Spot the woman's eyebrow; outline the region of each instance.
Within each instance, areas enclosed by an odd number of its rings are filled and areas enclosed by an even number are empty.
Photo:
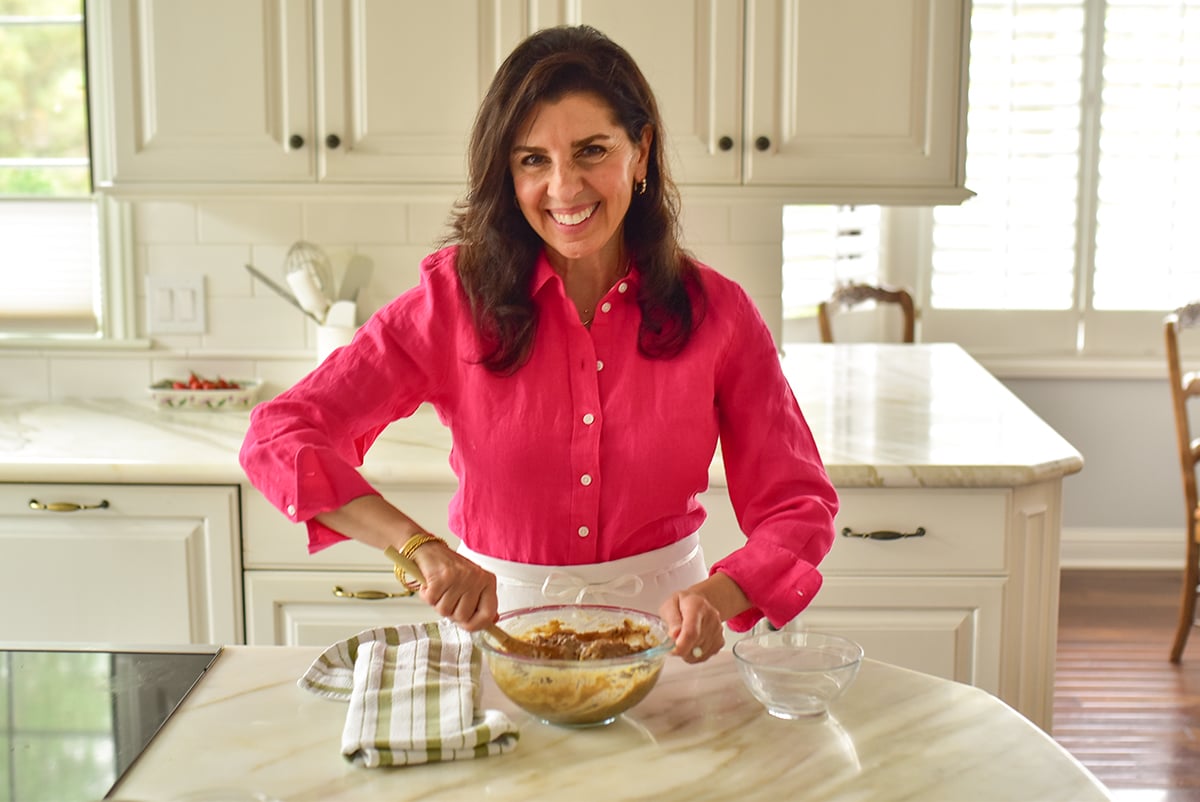
[[[606,142],[611,141],[613,137],[609,134],[597,133],[571,143],[573,149],[579,148],[598,141],[602,141]],[[545,153],[546,149],[538,146],[521,144],[516,144],[512,147],[514,152],[538,153]]]

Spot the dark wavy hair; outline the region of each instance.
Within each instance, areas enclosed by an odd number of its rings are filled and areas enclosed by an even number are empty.
[[[679,198],[663,153],[663,124],[652,89],[630,55],[601,32],[589,26],[560,26],[542,30],[526,38],[502,63],[477,114],[469,146],[469,186],[465,198],[455,205],[449,242],[458,242],[457,269],[482,347],[479,361],[491,371],[507,375],[529,359],[538,319],[530,292],[532,276],[543,243],[518,209],[509,161],[517,133],[538,105],[578,92],[595,94],[606,102],[631,140],[637,143],[647,125],[653,132],[644,194],[634,194],[623,225],[624,247],[640,268],[641,282],[638,299],[642,317],[638,339],[639,351],[652,358],[668,358],[682,351],[702,317],[703,297],[692,258],[680,247],[678,231]]]

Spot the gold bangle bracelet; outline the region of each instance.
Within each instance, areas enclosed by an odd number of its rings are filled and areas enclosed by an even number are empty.
[[[425,544],[436,541],[445,544],[445,540],[426,532],[418,532],[409,538],[400,550],[405,557],[411,560],[416,550]],[[420,584],[413,580],[409,579],[403,569],[397,565],[394,569],[394,573],[398,581],[405,587],[414,592],[420,589]]]
[[[428,543],[436,541],[445,544],[443,540],[437,536],[426,532],[418,532],[409,538],[400,550],[402,555],[412,560],[415,552],[418,548]]]

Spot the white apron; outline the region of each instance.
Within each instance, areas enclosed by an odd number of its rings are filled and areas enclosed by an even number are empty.
[[[570,603],[583,603],[621,606],[657,614],[661,605],[674,593],[704,580],[708,574],[698,534],[693,534],[673,544],[643,554],[602,563],[562,566],[537,565],[507,561],[476,553],[460,543],[457,552],[496,576],[500,613],[525,607]]]

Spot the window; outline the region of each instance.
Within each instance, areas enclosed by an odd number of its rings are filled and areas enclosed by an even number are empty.
[[[885,210],[880,221],[889,232],[879,271],[887,282],[911,286],[918,300],[922,340],[955,341],[979,353],[1134,356],[1160,351],[1162,313],[1200,296],[1200,69],[1200,0],[972,0],[966,177],[976,196],[958,206]],[[792,279],[785,254],[785,288]],[[803,281],[815,282],[810,268]],[[831,267],[823,279],[832,285]]]
[[[90,182],[83,8],[80,0],[0,0],[0,241],[5,244],[0,267],[0,332],[5,336],[67,336],[94,338],[103,334],[100,207],[93,197]]]
[[[960,206],[932,209],[923,327],[926,339],[954,339],[982,350],[1117,355],[1157,351],[1162,313],[1200,295],[1200,250],[1194,228],[1200,209],[1193,190],[1200,173],[1200,0],[974,0],[972,18],[966,181],[978,195]]]

